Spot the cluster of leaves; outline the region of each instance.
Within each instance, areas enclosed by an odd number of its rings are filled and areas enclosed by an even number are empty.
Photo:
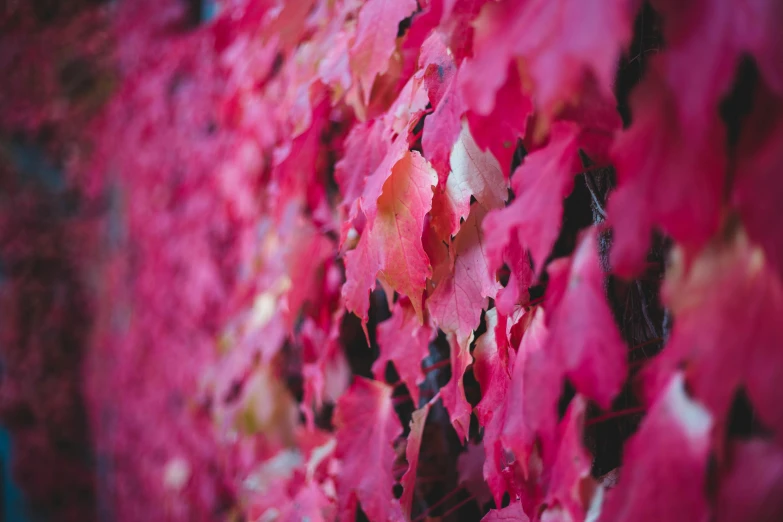
[[[782,376],[783,246],[775,203],[783,196],[783,6],[780,2],[603,0],[596,2],[533,0],[226,0],[210,22],[194,23],[201,2],[134,0],[44,19],[23,7],[4,15],[2,26],[18,26],[0,41],[0,71],[30,62],[30,74],[12,76],[0,99],[3,136],[47,136],[46,144],[97,218],[84,215],[92,247],[62,256],[81,267],[94,312],[82,370],[102,516],[122,520],[422,520],[427,517],[494,520],[776,520],[783,512],[783,411],[775,385]],[[652,18],[660,23],[662,49],[649,58],[642,36]],[[3,361],[21,357],[15,325],[3,339]],[[621,77],[635,62],[645,66],[633,81]],[[18,241],[5,248],[4,258],[20,257]],[[20,366],[14,383],[31,373]]]

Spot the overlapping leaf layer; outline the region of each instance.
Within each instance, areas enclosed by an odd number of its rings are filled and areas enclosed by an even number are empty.
[[[31,499],[57,511],[56,498],[81,487],[91,508],[66,507],[72,520],[108,520],[410,520],[637,521],[780,520],[783,515],[783,403],[777,384],[783,382],[783,245],[779,204],[783,195],[783,3],[773,0],[593,0],[224,0],[210,20],[199,20],[202,2],[127,0],[49,12],[38,0],[0,11],[0,108],[3,148],[0,241],[3,276],[1,415],[20,440],[18,473]],[[51,201],[78,200],[73,209],[45,210],[43,189],[19,184],[12,150],[33,142],[65,172],[67,188],[49,189]],[[53,432],[81,421],[82,459],[62,461]],[[71,485],[25,471],[25,464],[73,467]],[[78,330],[78,359],[53,338]],[[70,267],[60,278],[39,271],[48,262]]]

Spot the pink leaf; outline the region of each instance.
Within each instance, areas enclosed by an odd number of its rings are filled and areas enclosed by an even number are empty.
[[[507,68],[517,57],[522,58],[526,75],[531,78],[536,95],[537,105],[549,113],[557,102],[567,100],[577,92],[585,75],[590,74],[596,78],[602,91],[611,94],[616,65],[622,49],[631,37],[634,4],[625,0],[613,0],[596,3],[586,12],[583,4],[577,0],[553,3],[542,0],[491,2],[485,5],[475,22],[474,63],[481,65],[473,76],[466,92],[468,103],[482,114],[486,114],[492,109],[492,97],[504,81]]]
[[[473,330],[479,326],[481,311],[487,307],[489,297],[494,297],[499,287],[489,271],[483,246],[483,235],[481,231],[481,222],[487,212],[479,205],[474,205],[468,219],[462,226],[452,245],[454,268],[453,274],[441,281],[427,301],[427,305],[432,317],[440,328],[446,332],[455,334],[458,342],[461,346],[465,345]]]
[[[569,514],[563,519],[583,520],[588,507],[585,503],[591,500],[583,497],[583,492],[592,481],[590,470],[592,463],[592,457],[585,449],[582,441],[584,436],[583,432],[586,401],[582,396],[576,395],[572,400],[564,417],[558,427],[558,445],[556,454],[548,463],[548,468],[552,471],[548,482],[547,493],[543,501],[546,506],[556,506]]]
[[[680,119],[677,108],[675,93],[662,84],[657,72],[653,68],[631,97],[633,120],[632,126],[619,135],[611,151],[617,171],[617,191],[610,196],[608,208],[608,220],[613,227],[614,239],[611,255],[611,264],[614,272],[625,277],[630,277],[642,269],[653,229],[659,228],[690,249],[699,249],[718,228],[726,167],[724,131],[716,113],[709,120],[709,132],[699,134]]]
[[[734,442],[730,450],[730,467],[721,478],[719,490],[716,495],[717,503],[714,511],[718,522],[772,522],[778,520],[783,512],[783,451],[779,445],[771,441],[759,440]]]
[[[481,520],[481,522],[530,522],[522,507],[521,503],[517,502],[513,502],[503,509],[491,509]]]
[[[429,95],[430,101],[433,111],[425,120],[422,137],[422,150],[437,172],[439,177],[439,184],[444,183],[449,173],[449,159],[452,149],[460,134],[461,124],[461,118],[464,111],[464,105],[456,78],[456,66],[451,58],[445,51],[436,56],[426,57],[437,61],[427,65],[423,76]],[[434,33],[429,40],[441,41],[439,36]]]
[[[638,432],[627,442],[618,484],[609,492],[600,517],[600,521],[625,522],[658,522],[662,520],[677,522],[704,522],[708,520],[707,487],[706,481],[712,419],[707,411],[688,397],[685,390],[683,375],[678,373],[672,376],[639,428]]]
[[[432,187],[436,182],[436,174],[422,157],[416,152],[405,152],[400,160],[394,164],[376,204],[367,209],[368,223],[355,250],[345,254],[346,278],[343,293],[347,309],[357,314],[366,324],[369,292],[374,288],[376,275],[387,285],[410,299],[418,318],[422,320],[422,299],[426,279],[431,275],[430,263],[422,244],[422,238],[425,216],[431,207]]]
[[[540,273],[560,230],[563,200],[573,190],[574,176],[579,170],[576,135],[576,129],[568,123],[558,123],[553,126],[549,143],[543,148],[528,155],[523,163],[515,173],[512,184],[516,198],[507,208],[490,213],[484,223],[488,256],[494,262],[491,268],[495,270],[504,250],[509,243],[512,234],[517,234],[520,243],[530,251],[536,272]]]
[[[374,172],[380,165],[388,151],[390,141],[385,132],[381,121],[375,121],[356,124],[350,131],[345,144],[346,149],[344,155],[337,163],[335,167],[335,178],[340,188],[343,206],[347,208],[354,201],[361,196],[364,190],[365,178],[368,174]]]
[[[736,391],[741,386],[745,386],[751,403],[757,411],[762,423],[773,428],[779,438],[783,432],[783,415],[779,403],[779,383],[783,381],[783,352],[778,347],[783,331],[783,326],[777,319],[783,312],[783,286],[775,273],[767,263],[761,249],[749,242],[743,230],[735,226],[729,228],[691,261],[687,260],[679,247],[672,252],[672,263],[662,290],[663,299],[673,315],[674,324],[668,344],[643,375],[648,397],[655,397],[668,380],[670,375],[682,368],[695,398],[704,403],[714,417],[718,426],[723,426]]]
[[[666,46],[662,69],[668,84],[677,95],[675,100],[684,119],[694,126],[697,140],[708,133],[721,98],[728,93],[741,57],[745,52],[753,56],[766,82],[779,94],[783,94],[783,39],[779,29],[783,21],[783,5],[774,1],[739,1],[711,2],[707,0],[680,2],[673,0],[656,0],[653,4],[663,18],[664,39]],[[709,51],[701,45],[706,41],[712,42]]]
[[[760,88],[756,95],[753,112],[743,123],[743,129],[738,149],[737,168],[732,203],[738,208],[749,236],[763,247],[770,264],[776,269],[779,276],[783,277],[783,238],[779,232],[783,226],[783,214],[777,211],[777,202],[783,198],[783,183],[779,174],[783,169],[783,98],[775,97]]]
[[[351,66],[359,81],[364,97],[365,103],[369,102],[373,84],[377,75],[382,74],[387,70],[389,61],[395,49],[398,23],[417,10],[416,0],[367,0],[359,12],[357,28],[355,39],[350,49]]]
[[[334,416],[337,438],[336,456],[342,463],[337,479],[340,519],[354,519],[357,499],[361,504],[362,509],[371,520],[396,520],[402,518],[401,508],[393,493],[394,478],[392,470],[395,458],[393,441],[402,434],[402,427],[391,401],[392,388],[382,383],[356,377],[350,389],[339,399]],[[371,468],[373,473],[365,472]]]
[[[497,319],[497,310],[493,308],[485,314],[487,331],[477,339],[473,355],[474,359],[473,372],[481,388],[482,398],[475,410],[479,424],[485,428],[483,442],[486,459],[484,463],[483,474],[497,505],[501,504],[503,496],[507,489],[505,479],[501,473],[505,461],[500,438],[506,415],[508,390],[511,380],[506,366],[501,359],[496,338]]]
[[[602,408],[609,409],[611,402],[620,390],[627,374],[627,349],[621,338],[604,291],[604,274],[599,265],[596,230],[591,228],[582,238],[569,264],[564,260],[558,260],[550,265],[550,280],[545,307],[552,310],[550,314],[550,335],[548,352],[551,366],[547,366],[547,377],[556,380],[557,372],[564,372],[579,392],[596,401]],[[551,296],[560,289],[561,297]]]
[[[451,152],[450,161],[450,169],[444,191],[436,193],[433,199],[432,222],[441,237],[447,240],[458,232],[462,220],[469,216],[471,196],[475,198],[486,210],[502,207],[508,197],[508,187],[498,163],[491,154],[480,150],[473,139],[467,126],[463,123],[461,133]]]
[[[377,325],[377,340],[380,350],[380,355],[373,365],[372,369],[376,379],[383,380],[388,361],[393,363],[401,379],[405,383],[414,404],[419,405],[419,390],[418,386],[424,379],[424,375],[421,369],[421,361],[429,354],[428,347],[434,333],[432,328],[428,325],[421,325],[418,321],[414,310],[408,298],[400,298],[393,309],[391,318]]]
[[[521,341],[513,367],[507,400],[506,418],[501,436],[502,446],[513,453],[525,476],[530,475],[529,464],[537,431],[553,438],[556,418],[556,404],[560,391],[559,383],[552,384],[545,376],[540,377],[545,386],[535,387],[530,384],[531,377],[539,377],[529,371],[530,360],[535,358],[542,353],[549,334],[545,322],[544,309],[536,308],[531,322]]]
[[[455,334],[448,334],[452,375],[449,381],[440,391],[441,398],[444,406],[449,413],[450,419],[460,441],[466,440],[469,428],[471,411],[471,407],[465,395],[463,378],[466,370],[471,362],[469,347],[471,337],[467,338],[464,343],[458,342]]]
[[[481,112],[481,108],[474,106],[468,106],[471,110],[467,112],[467,119],[471,130],[480,149],[490,151],[496,159],[504,176],[509,177],[513,156],[517,146],[517,140],[525,136],[528,120],[533,111],[533,103],[528,93],[523,92],[517,68],[509,65],[508,77],[497,92],[494,105],[489,112]],[[477,66],[473,60],[467,60],[461,68],[460,79],[471,76]]]

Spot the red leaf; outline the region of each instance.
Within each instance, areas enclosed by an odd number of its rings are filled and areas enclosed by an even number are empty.
[[[437,108],[446,96],[457,73],[457,67],[450,50],[446,47],[439,33],[433,32],[422,44],[419,56],[419,74],[422,78],[428,94],[429,101],[433,109]]]
[[[458,344],[462,347],[466,346],[468,338],[479,324],[482,309],[487,307],[489,297],[494,297],[499,287],[489,270],[482,243],[481,222],[487,211],[480,205],[473,205],[469,218],[462,226],[452,245],[454,269],[453,274],[441,281],[427,301],[428,308],[433,319],[444,332],[455,334]]]
[[[509,243],[512,234],[517,234],[521,245],[527,247],[531,254],[536,272],[540,273],[559,232],[562,213],[562,202],[573,189],[574,176],[579,170],[576,135],[576,129],[568,123],[557,123],[553,125],[549,143],[543,148],[528,155],[523,163],[515,173],[512,184],[516,198],[507,208],[490,213],[484,223],[488,257],[491,261],[490,268],[495,271],[500,266],[504,249]]]
[[[672,263],[662,290],[663,299],[673,315],[674,324],[668,344],[644,374],[648,397],[654,397],[669,379],[670,375],[683,367],[694,397],[705,404],[715,418],[717,426],[723,426],[736,391],[741,386],[745,385],[750,400],[764,424],[774,429],[779,438],[783,433],[783,414],[779,402],[779,385],[783,380],[783,352],[779,348],[783,325],[777,318],[783,314],[783,286],[777,276],[766,263],[761,249],[750,243],[742,229],[733,227],[717,238],[695,259],[689,263],[679,248],[672,252]]]
[[[537,431],[553,438],[556,419],[556,404],[560,391],[559,382],[554,387],[542,376],[545,386],[536,388],[531,385],[531,378],[538,377],[529,370],[531,359],[535,359],[543,350],[549,334],[545,322],[544,309],[538,308],[531,312],[533,317],[527,330],[523,336],[514,362],[507,402],[506,418],[501,437],[502,445],[513,453],[525,476],[530,475],[529,462],[533,453],[533,445]]]
[[[408,467],[400,482],[402,486],[403,490],[400,501],[405,514],[410,517],[413,498],[415,491],[415,484],[419,457],[424,430],[429,411],[433,403],[437,398],[437,394],[436,397],[419,409],[413,412],[410,424],[410,432],[407,440],[406,451],[406,458],[408,462]]]
[[[365,177],[377,169],[388,152],[390,141],[380,120],[368,122],[356,124],[349,133],[345,143],[345,153],[335,166],[335,179],[339,186],[343,206],[347,208],[350,204],[361,196],[364,189]]]
[[[506,415],[508,389],[511,381],[506,365],[501,359],[496,338],[496,330],[498,322],[497,310],[493,308],[485,314],[487,331],[477,339],[473,355],[475,360],[473,366],[473,372],[481,388],[482,398],[475,410],[479,424],[484,427],[483,443],[486,459],[484,463],[483,474],[497,505],[501,505],[503,496],[507,489],[505,479],[501,473],[505,463],[504,454],[500,439]]]
[[[542,503],[547,506],[565,510],[568,514],[562,520],[584,520],[590,498],[583,498],[583,491],[588,490],[591,482],[590,470],[592,463],[592,457],[585,449],[582,442],[586,402],[584,398],[578,395],[572,399],[565,416],[560,423],[558,429],[558,442],[557,453],[547,464],[547,468],[551,469],[546,495]]]
[[[710,449],[710,433],[712,426],[712,419],[707,411],[688,397],[685,391],[683,375],[678,373],[672,377],[642,423],[638,432],[627,442],[623,458],[623,466],[617,486],[608,492],[600,520],[610,522],[656,522],[663,521],[703,522],[708,520],[708,506],[706,496],[707,461]]]
[[[599,263],[596,230],[592,228],[584,234],[570,262],[563,259],[553,262],[549,268],[550,279],[545,307],[552,310],[549,316],[550,337],[547,352],[548,364],[545,371],[548,378],[559,382],[557,375],[560,371],[571,380],[577,391],[596,401],[602,408],[609,409],[611,402],[620,390],[627,374],[627,349],[621,338],[608,303],[604,288],[604,274]]]
[[[718,104],[729,89],[742,55],[748,53],[753,56],[765,80],[779,94],[783,94],[783,37],[779,29],[783,23],[783,5],[775,1],[733,1],[713,2],[706,0],[679,2],[675,0],[657,0],[652,3],[664,19],[664,37],[666,51],[663,57],[663,71],[669,85],[676,94],[676,102],[684,120],[694,124],[697,139],[707,133]],[[708,50],[702,45],[705,41],[712,42]]]
[[[350,389],[338,402],[334,415],[337,437],[336,457],[342,462],[337,478],[340,519],[351,520],[355,517],[356,501],[360,502],[363,510],[371,520],[385,521],[403,519],[399,503],[394,497],[392,489],[395,481],[392,470],[395,458],[393,442],[403,431],[391,400],[392,388],[380,382],[356,377]]]
[[[614,272],[628,278],[642,269],[653,228],[658,227],[689,249],[699,249],[717,229],[719,224],[726,166],[723,129],[716,113],[709,119],[709,133],[699,133],[682,121],[677,110],[675,92],[666,88],[655,70],[650,70],[643,82],[632,95],[633,125],[619,136],[611,151],[617,171],[617,190],[609,198],[608,219],[614,230],[611,264]]]
[[[450,163],[451,170],[446,181],[445,190],[437,192],[433,198],[432,223],[441,238],[448,240],[459,231],[461,220],[468,217],[470,210],[470,201],[473,196],[486,210],[503,207],[508,195],[507,184],[496,160],[491,154],[480,150],[473,139],[467,126],[463,123],[461,133],[451,152]]]
[[[529,118],[533,110],[532,100],[528,94],[523,91],[516,67],[509,66],[508,78],[498,90],[491,110],[482,113],[482,108],[470,105],[471,110],[467,112],[467,118],[472,132],[480,149],[490,151],[498,161],[504,176],[509,177],[513,155],[517,146],[517,140],[525,135]],[[473,61],[467,60],[461,68],[460,79],[476,74],[472,70],[481,65],[476,65]]]
[[[365,324],[368,318],[368,295],[375,285],[376,276],[393,289],[410,299],[418,318],[422,322],[422,299],[425,282],[431,275],[430,263],[422,244],[422,237],[425,216],[431,208],[432,187],[436,182],[436,174],[422,157],[416,152],[405,152],[400,160],[394,164],[388,177],[383,185],[383,191],[377,199],[377,207],[370,201],[366,210],[368,222],[356,249],[345,254],[346,280],[343,291],[346,308],[360,316]],[[365,194],[373,192],[368,183]]]
[[[481,522],[528,522],[529,520],[522,507],[521,503],[517,502],[513,502],[503,509],[491,509],[481,520]]]
[[[534,274],[527,253],[520,244],[517,236],[512,235],[507,246],[504,250],[502,259],[509,268],[509,278],[505,287],[499,291],[496,301],[496,305],[500,314],[507,316],[511,315],[516,305],[528,301],[529,295],[528,291],[534,280]]]
[[[424,79],[427,86],[433,111],[425,120],[422,137],[422,150],[437,172],[439,177],[439,184],[444,183],[449,173],[449,159],[452,149],[460,134],[461,124],[461,119],[464,109],[461,93],[458,87],[454,72],[455,68],[453,61],[449,58],[448,62],[428,65],[424,75]],[[438,38],[437,34],[430,38]]]
[[[301,489],[293,499],[281,506],[283,509],[279,519],[284,522],[299,522],[306,520],[313,522],[325,522],[328,520],[333,520],[333,506],[331,501],[326,496],[320,487],[314,483],[310,483]]]
[[[389,61],[395,49],[398,24],[417,9],[417,4],[415,0],[367,0],[359,13],[355,39],[350,49],[351,66],[356,75],[364,96],[365,103],[369,102],[373,84],[377,75],[382,74],[387,70]]]
[[[555,107],[556,102],[567,100],[577,93],[585,74],[593,74],[603,92],[611,95],[617,62],[623,48],[630,38],[635,5],[627,0],[613,0],[599,3],[586,12],[582,3],[577,0],[551,3],[544,0],[489,2],[475,21],[474,62],[481,66],[472,77],[466,96],[470,105],[485,115],[491,110],[492,97],[504,80],[508,65],[518,57],[523,58],[525,71],[533,82],[538,106],[549,112]]]
[[[714,510],[717,522],[773,522],[779,520],[783,511],[783,450],[775,443],[763,440],[748,440],[734,443],[731,452],[732,465],[722,477],[719,490],[716,496],[717,503]]]
[[[419,390],[418,386],[424,379],[424,375],[421,369],[421,362],[429,353],[428,347],[434,333],[432,328],[428,325],[420,325],[410,302],[407,298],[400,298],[395,306],[390,319],[379,324],[376,332],[380,353],[372,368],[376,380],[383,380],[388,362],[393,362],[401,380],[405,383],[414,404],[419,405]]]
[[[774,97],[762,89],[758,89],[752,114],[743,122],[743,129],[738,149],[737,168],[732,203],[738,208],[749,236],[763,247],[770,264],[776,269],[778,274],[783,278],[783,238],[779,232],[783,227],[783,214],[777,211],[778,202],[783,198],[783,183],[779,174],[783,169],[783,99]]]

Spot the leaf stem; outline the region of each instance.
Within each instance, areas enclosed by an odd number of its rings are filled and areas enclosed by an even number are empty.
[[[642,343],[630,347],[630,350],[633,351],[650,345],[660,343],[664,340],[660,337],[656,337],[658,338],[651,339]]]
[[[436,370],[450,365],[450,361],[449,359],[445,359],[440,361],[422,369],[425,374],[431,373],[431,372]]]
[[[442,498],[430,506],[415,518],[411,522],[420,522],[426,519],[431,512],[440,506],[449,499],[462,490],[462,486],[458,486],[458,487],[445,494]]]
[[[450,509],[444,513],[441,517],[441,519],[445,519],[445,518],[459,509],[469,502],[475,499],[474,498],[471,494],[470,496],[469,496],[458,503]]]
[[[614,418],[621,417],[634,414],[642,413],[646,411],[645,407],[639,406],[617,411],[607,413],[603,415],[589,419],[585,423],[585,427],[591,426]]]

